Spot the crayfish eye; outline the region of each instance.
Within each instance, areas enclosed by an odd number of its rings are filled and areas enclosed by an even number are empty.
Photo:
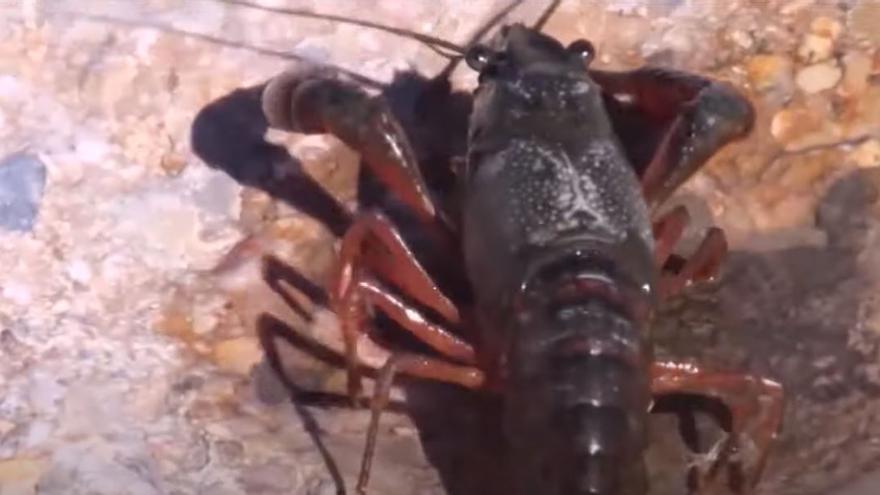
[[[582,39],[572,42],[567,48],[568,52],[577,56],[582,60],[585,65],[589,65],[592,61],[595,55],[595,49],[592,42]]]
[[[469,67],[477,71],[483,70],[489,63],[493,54],[491,50],[484,46],[480,45],[476,45],[467,50],[465,57],[465,61]]]

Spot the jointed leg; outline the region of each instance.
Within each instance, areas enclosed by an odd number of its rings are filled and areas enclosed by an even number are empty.
[[[395,375],[399,372],[414,376],[458,384],[473,389],[481,388],[485,381],[485,377],[478,369],[469,367],[459,366],[426,357],[409,354],[395,354],[390,357],[380,371],[371,405],[371,418],[357,486],[357,492],[362,495],[366,493],[373,457],[375,451],[380,415],[387,405]]]
[[[755,117],[752,105],[729,85],[687,73],[650,67],[627,72],[591,71],[591,75],[616,104],[638,113],[642,118],[668,129],[660,141],[652,159],[637,171],[640,175],[646,200],[653,206],[661,203],[678,187],[697,171],[714,153],[727,144],[746,135],[752,128]],[[626,144],[626,136],[621,136]]]
[[[465,363],[473,362],[473,350],[471,346],[440,326],[430,322],[418,311],[408,306],[403,300],[374,281],[372,276],[390,282],[402,293],[437,312],[447,323],[455,325],[460,323],[459,313],[454,304],[440,291],[409,250],[392,224],[379,213],[366,213],[356,219],[342,240],[338,268],[331,281],[330,302],[340,319],[345,346],[349,378],[349,393],[354,401],[360,393],[360,378],[358,367],[357,343],[366,324],[366,310],[368,305],[378,306],[405,329],[439,352]]]
[[[718,462],[731,461],[730,456],[736,454],[734,465],[741,468],[743,451],[754,456],[754,460],[751,464],[751,475],[746,481],[746,490],[751,490],[761,476],[770,448],[780,429],[783,412],[784,397],[782,388],[778,383],[759,377],[747,375],[704,371],[693,365],[670,363],[655,363],[652,372],[652,393],[656,395],[679,394],[699,395],[719,400],[730,410],[732,418],[731,432],[721,445]],[[704,473],[699,481],[700,486],[713,482],[716,464],[708,473]]]
[[[690,284],[709,280],[716,275],[720,265],[727,253],[727,242],[722,230],[714,227],[709,229],[696,251],[688,258],[682,258],[672,253],[674,246],[680,239],[689,220],[689,216],[684,206],[679,206],[659,218],[654,224],[655,250],[655,264],[662,269],[658,292],[661,300],[671,297]]]
[[[309,134],[327,133],[335,136],[361,155],[363,160],[374,174],[407,205],[425,219],[433,219],[438,212],[430,197],[410,144],[397,120],[382,97],[371,97],[361,87],[338,79],[328,70],[313,70],[309,72],[281,74],[267,84],[262,97],[263,111],[271,127]]]

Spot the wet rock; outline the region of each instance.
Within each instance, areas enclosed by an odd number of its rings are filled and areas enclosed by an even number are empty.
[[[286,467],[272,464],[267,464],[263,465],[250,467],[242,473],[239,479],[240,483],[245,487],[247,493],[289,493],[297,491],[298,483],[295,482],[295,472]]]
[[[256,339],[248,337],[243,337],[221,341],[213,348],[213,360],[221,369],[244,376],[248,375],[254,366],[258,364],[263,358],[263,353],[259,343]]]
[[[792,15],[804,10],[811,6],[815,4],[815,0],[789,0],[782,5],[780,12],[783,15]]]
[[[848,52],[843,58],[844,70],[843,80],[840,87],[840,91],[844,96],[853,97],[860,95],[867,89],[868,83],[872,68],[872,59],[866,53],[858,51]]]
[[[794,90],[794,65],[791,59],[782,55],[758,55],[750,58],[746,65],[746,69],[749,81],[756,90],[764,93],[768,93],[771,98],[778,101],[785,101]]]
[[[0,438],[4,437],[7,434],[13,430],[16,426],[16,424],[12,422],[4,420],[0,420]]]
[[[775,140],[782,145],[786,151],[799,151],[814,147],[826,146],[841,139],[844,132],[840,125],[832,119],[831,109],[823,106],[806,107],[794,106],[795,107],[784,108],[775,114],[771,122],[770,131]]]
[[[830,38],[813,34],[807,34],[804,38],[798,51],[799,58],[808,63],[813,63],[827,60],[832,54],[834,46],[834,41]]]
[[[795,79],[798,86],[801,90],[808,94],[816,93],[833,88],[840,80],[842,76],[842,69],[833,62],[830,62],[811,65],[800,70],[797,74]]]
[[[0,460],[0,495],[35,495],[38,482],[46,468],[47,462],[43,459],[28,457],[19,457],[5,460]]]
[[[813,34],[835,41],[840,37],[843,29],[842,24],[837,20],[827,16],[818,16],[811,21],[810,26],[810,30]]]
[[[244,450],[244,446],[239,442],[231,440],[219,440],[214,443],[213,448],[214,456],[221,462],[228,464],[233,464],[241,461],[245,453]]]
[[[25,153],[18,153],[6,157],[0,160],[0,228],[12,231],[27,232],[33,228],[39,212],[46,180],[46,167],[38,157]]]
[[[868,40],[876,44],[880,44],[880,32],[877,28],[880,24],[880,2],[873,0],[861,0],[849,11],[848,18],[848,25],[853,34]]]
[[[870,139],[856,147],[848,156],[848,160],[860,167],[866,168],[880,166],[880,140],[874,139]]]

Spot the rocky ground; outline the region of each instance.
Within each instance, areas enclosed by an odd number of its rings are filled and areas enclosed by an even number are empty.
[[[390,99],[417,143],[443,142],[444,120],[413,117],[412,101],[448,60],[416,41],[354,24],[208,0],[5,0],[0,6],[0,372],[0,495],[51,494],[332,494],[353,486],[369,415],[332,398],[290,400],[290,388],[339,393],[345,386],[337,360],[304,352],[312,337],[338,346],[333,317],[323,309],[326,274],[335,259],[334,243],[357,204],[358,158],[330,137],[291,135],[267,129],[258,96],[268,78],[303,63],[332,64]],[[880,3],[873,0],[568,0],[550,17],[545,30],[564,40],[587,37],[598,47],[597,66],[620,69],[653,62],[729,80],[751,98],[759,121],[750,138],[723,151],[675,196],[696,218],[690,239],[711,223],[725,228],[734,251],[716,285],[696,288],[665,307],[656,326],[663,353],[777,377],[789,390],[784,433],[758,493],[793,495],[862,495],[878,491],[880,462],[880,78]],[[489,399],[442,386],[406,383],[403,411],[385,414],[371,492],[384,494],[505,493],[503,470],[492,469],[498,450],[497,412]],[[368,10],[360,0],[262,0],[258,5],[300,9],[380,22],[462,43],[508,1],[381,0]],[[668,418],[659,417],[653,465],[655,493],[679,493],[684,454],[671,439]],[[545,2],[530,1],[508,14],[511,19],[536,20]],[[464,66],[452,76],[455,87],[467,91],[476,81]],[[443,155],[426,145],[421,157]]]

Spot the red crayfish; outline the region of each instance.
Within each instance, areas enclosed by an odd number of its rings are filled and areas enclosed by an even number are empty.
[[[647,418],[657,397],[675,393],[705,396],[725,404],[732,417],[730,433],[717,447],[719,460],[735,464],[739,450],[749,448],[757,459],[745,481],[747,491],[758,480],[768,451],[781,423],[783,393],[779,384],[757,376],[704,370],[696,365],[654,361],[650,321],[655,305],[687,284],[712,277],[727,250],[723,231],[713,227],[693,255],[685,259],[671,253],[688,220],[686,209],[677,208],[652,220],[652,212],[722,147],[749,134],[755,117],[752,105],[729,85],[687,73],[649,66],[623,73],[592,69],[593,44],[581,39],[566,46],[540,30],[541,21],[532,28],[521,24],[503,25],[489,43],[457,48],[469,67],[479,73],[468,130],[467,153],[457,171],[456,209],[445,208],[429,191],[405,132],[382,98],[322,70],[278,77],[265,88],[263,109],[272,127],[305,134],[329,133],[359,153],[371,172],[420,218],[422,227],[445,248],[450,267],[461,266],[471,295],[458,298],[444,292],[405,243],[396,226],[379,211],[360,211],[342,239],[338,265],[331,287],[331,306],[341,320],[351,395],[357,397],[362,369],[358,344],[370,336],[370,308],[378,309],[437,353],[421,355],[395,351],[380,370],[359,489],[366,489],[379,418],[396,372],[501,395],[516,485],[523,494],[645,494],[648,490],[645,460]],[[719,473],[714,465],[698,476],[701,487],[713,482]],[[621,128],[636,125],[638,138],[621,139]]]

